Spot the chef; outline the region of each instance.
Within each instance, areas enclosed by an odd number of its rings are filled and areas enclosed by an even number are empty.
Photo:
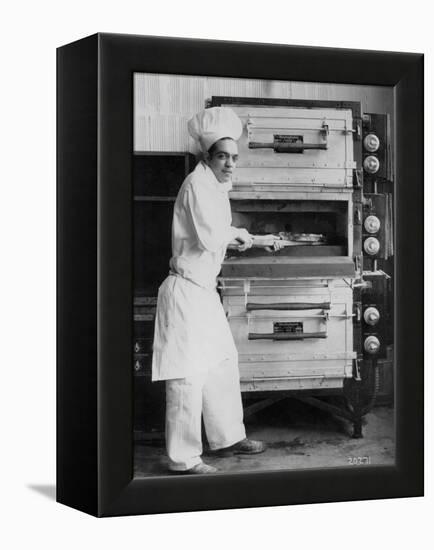
[[[218,454],[238,453],[251,454],[263,452],[265,448],[263,442],[246,439],[240,389],[237,350],[216,287],[216,281],[228,244],[236,244],[242,252],[252,246],[252,237],[246,230],[231,226],[231,213],[228,193],[238,157],[237,141],[242,133],[242,122],[230,108],[214,107],[196,114],[188,123],[189,134],[198,142],[204,157],[182,184],[174,206],[172,233],[172,255],[169,275],[159,288],[153,350],[152,379],[166,381],[166,446],[170,470],[177,473],[200,474],[214,473],[218,470],[202,461],[201,418],[203,420],[210,449]]]

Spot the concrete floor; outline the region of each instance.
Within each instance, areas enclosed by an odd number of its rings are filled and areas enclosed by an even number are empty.
[[[394,410],[390,407],[377,407],[364,417],[363,436],[360,440],[351,438],[352,426],[349,422],[292,399],[281,401],[245,420],[248,438],[264,440],[267,444],[267,450],[261,454],[248,456],[242,455],[220,458],[213,456],[206,451],[206,443],[203,457],[204,461],[216,467],[222,472],[237,472],[278,470],[351,466],[358,457],[368,457],[363,461],[373,465],[393,465],[395,456],[394,433]],[[138,442],[135,447],[135,478],[168,474],[164,442],[157,441],[152,443]]]

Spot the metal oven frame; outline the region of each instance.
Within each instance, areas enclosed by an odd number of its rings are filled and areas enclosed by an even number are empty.
[[[368,183],[370,176],[363,168],[363,131],[364,121],[360,103],[356,102],[215,96],[208,102],[209,106],[285,107],[290,108],[296,107],[308,109],[351,109],[353,128],[353,157],[356,167],[353,171],[353,187],[345,192],[340,191],[314,195],[310,200],[345,200],[348,206],[347,235],[348,248],[346,255],[354,260],[354,275],[351,280],[352,298],[345,308],[346,315],[349,304],[351,310],[350,315],[354,318],[353,329],[343,337],[353,341],[352,367],[344,366],[339,377],[330,383],[323,369],[310,371],[306,376],[294,373],[290,368],[273,371],[271,366],[276,359],[276,354],[251,354],[243,361],[240,357],[241,387],[246,401],[254,396],[253,403],[245,406],[245,417],[286,397],[293,397],[346,419],[353,423],[353,437],[362,437],[362,419],[375,403],[380,377],[378,353],[368,354],[363,352],[363,294],[363,289],[372,285],[364,278],[362,215],[364,175]],[[230,314],[230,290],[231,280],[244,286],[245,304],[248,311],[247,295],[251,285],[257,284],[262,279],[249,272],[247,266],[242,279],[224,268],[220,281],[223,302],[234,331],[235,316]],[[294,281],[307,287],[326,281],[330,284],[336,284],[337,277],[321,278],[305,272],[303,277],[284,277],[279,280],[287,285]],[[256,195],[256,199],[262,200],[279,198],[293,200],[297,195],[296,191],[275,193],[267,191],[264,184],[261,193]],[[264,365],[268,360],[269,370],[278,374],[269,376],[266,369],[260,369],[256,378],[245,374],[251,372],[251,361]],[[253,194],[234,187],[232,197],[239,201],[252,199]],[[365,264],[369,267],[374,267],[372,274],[387,277],[384,272],[377,270],[377,260],[373,265],[368,256]],[[288,356],[280,355],[280,364],[298,364]],[[312,365],[322,364],[330,358],[323,354]],[[325,311],[317,308],[316,315],[329,315]],[[343,398],[337,400],[329,401],[328,396]],[[251,312],[244,313],[249,324]],[[389,155],[391,148],[388,142],[386,148]],[[307,193],[299,192],[299,197],[305,197]],[[267,336],[276,340],[275,334]],[[274,283],[279,279],[274,276]],[[377,306],[370,303],[371,308]]]

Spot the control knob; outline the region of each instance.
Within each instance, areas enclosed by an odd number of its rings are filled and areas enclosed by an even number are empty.
[[[364,344],[364,348],[367,353],[374,354],[378,352],[380,347],[380,342],[376,336],[370,335],[365,339]]]
[[[367,254],[371,255],[375,255],[379,252],[380,246],[380,244],[377,238],[373,237],[368,237],[364,242],[364,249]]]
[[[377,308],[373,307],[368,307],[364,312],[364,319],[366,323],[372,326],[377,324],[380,318],[380,314]]]
[[[374,174],[379,171],[380,163],[376,156],[371,155],[369,156],[368,156],[364,159],[363,164],[365,171],[371,174]]]
[[[365,136],[364,141],[363,141],[365,149],[369,152],[375,152],[379,149],[380,143],[380,142],[379,138],[374,134],[371,133]]]
[[[365,230],[369,233],[373,234],[379,231],[381,224],[381,223],[378,217],[374,215],[370,215],[365,219],[364,224]]]

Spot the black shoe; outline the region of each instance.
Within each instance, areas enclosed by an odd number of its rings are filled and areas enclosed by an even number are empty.
[[[245,438],[232,446],[216,450],[213,454],[220,457],[231,456],[235,454],[258,454],[263,452],[266,450],[266,446],[264,442]]]

